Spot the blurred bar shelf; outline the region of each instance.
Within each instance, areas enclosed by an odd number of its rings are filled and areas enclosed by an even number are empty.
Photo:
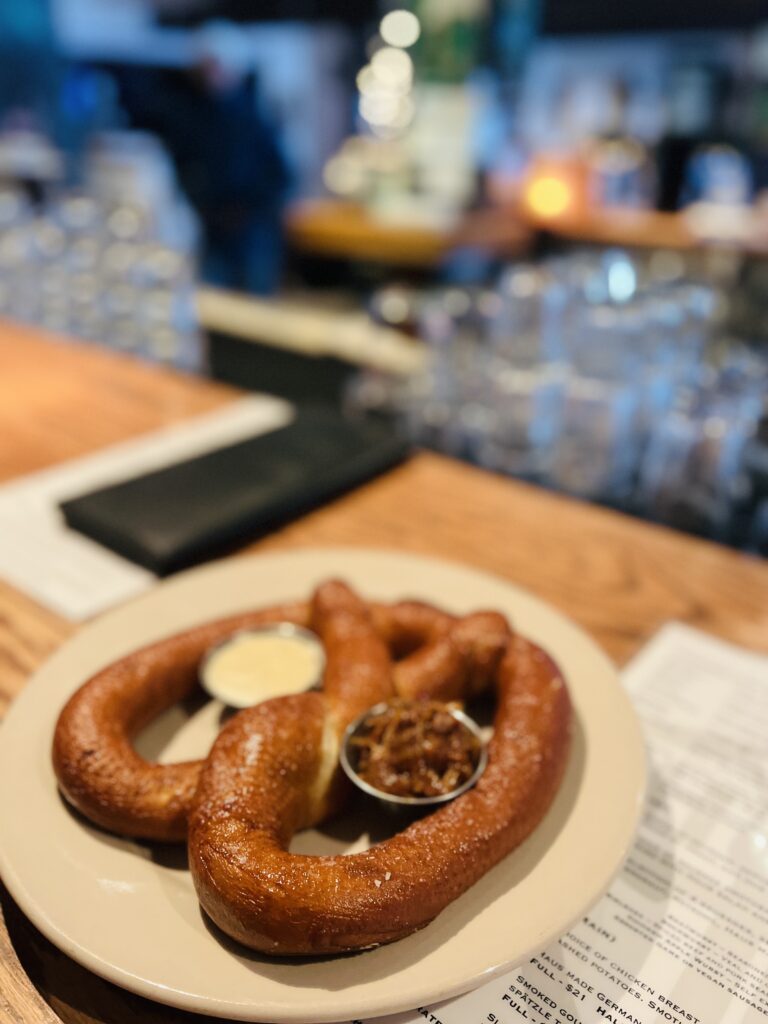
[[[602,245],[632,249],[664,249],[688,252],[719,250],[756,258],[768,258],[768,235],[746,239],[711,240],[695,233],[686,214],[646,210],[591,210],[548,218],[538,217],[521,205],[488,206],[467,213],[456,228],[446,229],[390,223],[375,217],[359,204],[333,199],[318,199],[297,204],[290,208],[286,220],[287,237],[294,248],[304,254],[329,258],[359,260],[420,269],[434,269],[453,251],[464,246],[482,248],[491,255],[504,259],[520,258],[529,253],[537,236],[543,233],[565,242],[588,245]]]
[[[455,227],[448,228],[404,223],[377,218],[359,204],[341,200],[318,199],[297,203],[289,209],[285,221],[288,240],[295,249],[307,255],[388,264],[400,267],[425,270],[433,269],[455,250],[466,247],[480,247],[503,259],[513,259],[527,254],[532,240],[532,232],[516,215],[500,216],[497,208],[485,208],[467,213]]]
[[[683,251],[693,251],[706,247],[707,243],[693,233],[683,214],[656,211],[636,210],[587,211],[574,215],[564,215],[557,218],[537,218],[528,212],[521,209],[515,211],[518,216],[525,216],[530,229],[545,232],[565,241],[592,245],[604,245],[631,249],[636,248],[671,249]]]

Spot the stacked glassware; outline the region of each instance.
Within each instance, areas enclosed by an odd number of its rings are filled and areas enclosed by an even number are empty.
[[[750,460],[768,399],[768,351],[726,338],[722,320],[723,296],[713,285],[654,277],[646,264],[618,251],[579,254],[535,265],[511,266],[492,290],[449,289],[408,297],[408,319],[429,350],[423,373],[397,382],[366,372],[354,382],[347,399],[351,410],[388,412],[401,420],[414,442],[464,458],[488,468],[722,540],[741,540],[765,533],[764,520],[744,525],[744,509],[750,507]]]
[[[192,370],[203,369],[204,350],[194,307],[197,232],[194,219],[164,169],[166,160],[153,139],[133,132],[101,137],[87,163],[81,190],[51,189],[41,203],[33,203],[22,187],[9,184],[0,187],[0,315],[74,338],[96,341],[150,359]]]

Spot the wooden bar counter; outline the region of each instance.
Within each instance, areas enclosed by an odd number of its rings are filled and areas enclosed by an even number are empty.
[[[756,650],[768,651],[768,564],[701,541],[491,475],[445,458],[421,453],[397,469],[272,534],[247,550],[256,551],[335,545],[395,548],[460,562],[502,576],[544,598],[578,622],[619,665],[623,664],[669,619],[683,621]],[[238,395],[230,388],[130,361],[98,349],[56,340],[0,323],[0,483],[220,406]],[[207,1020],[147,1002],[102,981],[61,954],[28,923],[3,890],[0,919],[0,1024],[133,1024],[137,1022],[201,1024]],[[76,628],[0,580],[0,716],[31,674]]]

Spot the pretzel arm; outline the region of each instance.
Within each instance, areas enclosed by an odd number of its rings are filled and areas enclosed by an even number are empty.
[[[168,708],[190,696],[198,686],[198,665],[209,648],[239,630],[285,620],[307,625],[308,611],[306,603],[286,605],[233,617],[195,628],[128,655],[97,673],[74,694],[61,713],[53,736],[52,763],[61,790],[68,801],[95,824],[120,835],[166,841],[184,841],[187,831],[187,820],[199,777],[201,761],[164,765],[147,762],[133,748],[133,739],[151,721]]]
[[[283,955],[328,954],[393,941],[423,927],[531,833],[548,809],[559,784],[568,754],[571,704],[559,669],[543,651],[519,637],[511,640],[497,671],[498,708],[487,770],[475,788],[438,811],[364,853],[338,857],[305,857],[287,852],[291,836],[300,816],[276,813],[271,794],[282,778],[281,741],[276,732],[263,732],[266,747],[259,763],[243,770],[242,753],[252,731],[241,718],[230,723],[215,744],[202,778],[190,834],[190,866],[201,903],[211,918],[231,936],[259,951]],[[322,730],[323,698],[312,694],[311,735],[306,734],[306,765],[310,766],[318,733]],[[237,772],[238,786],[230,785],[230,772]],[[280,714],[277,700],[270,713]]]

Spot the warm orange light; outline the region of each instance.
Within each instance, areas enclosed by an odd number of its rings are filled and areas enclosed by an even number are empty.
[[[550,173],[534,177],[527,185],[525,191],[525,201],[532,213],[538,217],[549,219],[561,216],[572,206],[574,199],[574,190],[572,184],[563,178]]]

